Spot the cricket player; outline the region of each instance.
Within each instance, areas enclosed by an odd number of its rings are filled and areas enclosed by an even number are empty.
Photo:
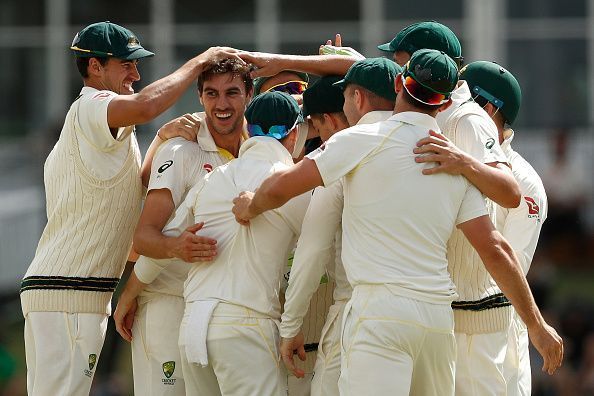
[[[314,370],[315,374],[311,386],[311,395],[338,395],[338,381],[340,373],[340,327],[346,302],[350,299],[352,290],[345,273],[341,259],[343,196],[343,184],[342,179],[325,188],[316,188],[306,214],[294,261],[281,324],[281,354],[289,370],[301,375],[294,365],[292,352],[304,348],[299,330],[305,310],[320,277],[326,273],[335,281],[334,303],[330,308],[323,330]],[[372,123],[388,119],[392,114],[396,94],[393,89],[385,89],[394,86],[394,79],[402,69],[393,62],[384,58],[371,58],[354,63],[342,80],[339,76],[323,77],[304,92],[304,113],[308,114],[323,141],[327,141],[334,133],[349,127],[349,120],[358,124]],[[343,111],[343,106],[349,113],[348,118]]]
[[[538,241],[540,232],[547,215],[547,199],[542,180],[532,166],[510,146],[515,133],[511,128],[520,109],[522,96],[520,85],[511,72],[494,62],[478,61],[466,65],[461,71],[461,76],[467,83],[473,95],[474,100],[481,105],[492,118],[498,129],[498,140],[512,167],[512,171],[520,186],[523,201],[518,208],[508,209],[497,206],[497,228],[510,243],[518,258],[524,274],[528,272]],[[517,395],[527,396],[531,394],[531,375],[529,353],[529,342],[526,326],[514,311],[514,316],[510,327],[504,365],[504,371],[508,396]]]
[[[181,138],[171,139],[161,146],[153,161],[147,196],[135,235],[135,248],[141,255],[133,270],[142,282],[147,268],[152,268],[153,259],[170,259],[169,270],[163,272],[145,288],[138,298],[138,310],[128,311],[128,321],[135,321],[132,331],[132,354],[135,393],[145,395],[185,395],[185,390],[178,347],[179,327],[184,312],[183,285],[190,267],[187,262],[211,260],[216,253],[216,240],[195,235],[201,224],[192,225],[176,238],[167,238],[161,233],[166,223],[173,218],[175,210],[183,201],[188,191],[209,172],[237,156],[244,132],[244,113],[252,92],[252,82],[248,66],[234,59],[224,59],[208,66],[198,77],[198,94],[205,111],[179,117],[164,125],[159,133],[171,129],[197,129],[197,139],[190,141]],[[121,314],[119,305],[114,316],[118,318]]]
[[[454,230],[448,244],[449,271],[456,286],[459,297],[453,304],[458,352],[456,395],[490,394],[495,395],[504,394],[506,386],[503,370],[503,362],[507,345],[507,334],[512,318],[512,306],[482,263],[478,252],[474,249],[461,230]],[[452,94],[452,106],[435,117],[444,135],[432,133],[430,137],[421,140],[415,153],[423,155],[418,157],[419,162],[438,162],[437,166],[422,171],[427,175],[442,172],[463,175],[470,181],[487,197],[486,202],[492,223],[497,224],[496,207],[516,208],[520,201],[520,192],[518,183],[513,176],[508,161],[499,144],[497,128],[487,113],[472,100],[471,93],[465,81],[461,80]],[[462,58],[459,40],[449,28],[437,22],[419,22],[404,29],[389,43],[377,47],[385,51],[393,51],[395,61],[404,62],[416,48],[431,48],[443,51],[459,62]]]
[[[342,258],[350,284],[354,287],[353,295],[346,308],[342,331],[342,371],[339,384],[341,394],[454,395],[455,344],[451,303],[455,296],[455,289],[447,270],[446,248],[452,230],[456,225],[464,231],[527,325],[533,342],[544,358],[544,368],[551,375],[562,362],[562,339],[542,318],[511,248],[490,222],[481,193],[464,177],[443,174],[424,176],[421,171],[426,165],[416,162],[411,150],[428,129],[440,131],[434,116],[449,105],[449,97],[457,82],[457,66],[451,58],[436,50],[419,50],[413,55],[401,74],[396,77],[395,89],[398,94],[393,116],[386,121],[369,125],[358,125],[333,135],[320,154],[312,159],[307,158],[287,170],[277,173],[265,180],[255,193],[246,191],[236,198],[233,212],[241,224],[259,221],[257,216],[316,186],[328,185],[344,176],[343,251]]]
[[[280,318],[279,287],[288,254],[295,244],[311,194],[306,194],[255,222],[249,228],[241,227],[234,221],[231,211],[233,197],[246,188],[255,188],[265,178],[277,170],[285,169],[294,163],[290,155],[296,138],[296,125],[303,120],[298,104],[291,96],[280,92],[270,92],[258,96],[249,104],[245,114],[251,138],[242,145],[238,159],[213,170],[191,190],[171,221],[165,228],[164,233],[170,236],[181,233],[190,223],[205,223],[199,233],[217,240],[217,256],[211,263],[192,266],[184,287],[185,311],[180,330],[179,342],[187,394],[226,395],[287,395],[287,376],[279,360],[278,345],[278,322]],[[134,276],[132,280],[134,287],[126,288],[121,298],[129,302],[144,285]],[[167,263],[155,262],[154,278]],[[118,321],[118,331],[130,334]]]
[[[133,232],[140,214],[142,187],[140,175],[140,155],[133,125],[150,121],[170,107],[196,78],[207,62],[219,57],[236,57],[235,50],[214,48],[192,59],[176,71],[135,93],[132,84],[139,80],[138,61],[154,54],[142,47],[137,36],[128,29],[110,22],[101,22],[89,25],[76,34],[71,46],[84,86],[67,113],[60,137],[46,161],[44,169],[48,221],[38,245],[35,256],[21,284],[21,302],[25,323],[25,343],[27,366],[27,387],[29,395],[85,395],[89,392],[104,340],[112,295],[121,275],[131,246]],[[163,134],[154,138],[157,143],[170,136]]]

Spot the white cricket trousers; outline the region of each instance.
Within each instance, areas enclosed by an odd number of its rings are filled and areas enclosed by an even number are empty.
[[[455,333],[457,348],[456,375],[456,396],[487,396],[491,395],[496,396],[506,395],[506,381],[504,375],[504,362],[506,355],[508,331],[481,334],[475,334]]]
[[[29,312],[25,318],[25,327],[24,331],[27,371],[27,390],[29,396],[67,395],[72,396],[78,396],[89,395],[92,382],[106,334],[108,316],[104,314],[84,313],[49,312]]]
[[[209,323],[206,339],[208,362],[206,367],[189,363],[186,356],[185,333],[191,310],[191,301],[186,306],[180,329],[180,350],[187,395],[224,396],[287,396],[287,374],[280,359],[278,321],[242,306],[220,302],[214,310]]]
[[[339,381],[340,394],[358,396],[388,395],[401,396],[415,395],[424,396],[450,396],[454,394],[455,359],[456,349],[453,331],[454,321],[450,303],[434,304],[400,296],[383,285],[359,285],[354,288],[352,297],[345,309],[341,341],[341,373]]]
[[[340,330],[342,325],[344,312],[347,300],[343,300],[336,302],[330,307],[320,340],[317,357],[315,365],[311,391],[312,396],[339,396],[338,382],[340,375],[341,354],[340,351]]]
[[[514,311],[514,315],[508,336],[508,345],[504,365],[504,373],[507,384],[507,396],[531,396],[531,371],[529,351],[529,338],[526,326]]]
[[[158,396],[182,396],[186,394],[180,359],[180,353],[178,344],[180,323],[182,319],[185,305],[183,297],[161,294],[152,296],[150,300],[141,303],[136,313],[132,330],[132,358],[135,395]]]

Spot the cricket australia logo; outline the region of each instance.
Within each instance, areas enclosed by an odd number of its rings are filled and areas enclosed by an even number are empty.
[[[175,361],[169,361],[162,364],[162,369],[164,374],[166,378],[162,379],[163,384],[168,385],[175,385],[176,379],[170,379],[173,374],[175,370]]]
[[[93,375],[93,370],[96,364],[97,360],[97,355],[95,354],[90,354],[88,358],[88,367],[90,368],[84,370],[84,374],[88,377],[91,378]]]

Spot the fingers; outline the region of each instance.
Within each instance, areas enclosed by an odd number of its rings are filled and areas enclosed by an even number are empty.
[[[116,330],[120,335],[122,338],[129,342],[132,340],[131,327],[130,325],[130,329],[125,328],[124,322],[125,316],[124,318],[121,313],[117,308],[114,314],[114,321],[116,326]]]
[[[306,354],[303,343],[302,346],[301,344],[297,350],[297,353],[301,361],[305,361],[306,359]]]
[[[329,39],[326,41],[326,45],[332,45],[332,41],[333,40]]]
[[[342,47],[342,41],[341,36],[338,32],[335,36],[335,46],[340,47]]]
[[[429,136],[422,139],[417,142],[417,148],[422,147],[426,145],[432,144],[436,146],[439,146],[444,147],[448,146],[448,141],[447,139],[445,140],[438,137],[442,135],[435,136],[431,135],[433,136]]]
[[[194,234],[195,233],[204,227],[204,222],[199,222],[187,228],[186,231]]]

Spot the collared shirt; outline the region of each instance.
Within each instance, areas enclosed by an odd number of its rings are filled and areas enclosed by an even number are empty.
[[[341,260],[342,246],[342,227],[341,222],[344,202],[342,178],[328,187],[319,187],[315,189],[303,223],[301,235],[299,239],[292,266],[289,281],[290,286],[287,290],[280,330],[282,337],[293,337],[298,333],[309,306],[310,299],[318,287],[320,278],[326,273],[336,281],[333,296],[335,301],[348,300],[353,292],[349,283]],[[392,116],[392,111],[373,111],[366,114],[358,121],[356,125],[369,124],[385,120]],[[310,153],[309,157],[315,157],[316,152]]]
[[[181,137],[172,138],[162,144],[155,155],[152,164],[148,190],[168,189],[171,193],[174,205],[176,209],[184,199],[191,188],[208,173],[217,167],[230,161],[234,157],[229,152],[217,146],[208,128],[204,112],[193,114],[201,121],[196,142],[189,141]],[[144,289],[141,295],[143,300],[149,300],[155,293],[182,296],[183,292],[183,284],[186,279],[190,266],[176,258],[163,260],[171,262],[169,269],[161,274]],[[144,256],[140,256],[135,266],[137,276],[143,277],[145,265],[151,268],[153,259]],[[175,215],[175,211],[170,217],[170,222]]]
[[[213,299],[244,306],[274,318],[280,318],[279,290],[281,277],[290,251],[294,247],[311,194],[306,193],[294,199],[277,209],[266,212],[251,220],[248,228],[237,223],[232,212],[232,201],[241,191],[254,191],[268,176],[293,164],[291,155],[277,140],[267,137],[255,137],[249,139],[242,145],[238,159],[216,169],[194,186],[176,212],[175,217],[163,232],[167,235],[179,234],[189,225],[203,221],[205,225],[198,234],[217,239],[218,254],[212,263],[189,265],[191,269],[184,287],[184,297],[187,302]],[[157,261],[156,272],[162,264]],[[153,275],[147,274],[147,281]]]
[[[514,135],[512,130],[508,130],[501,146],[509,161],[512,166],[512,172],[519,185],[522,196],[521,203],[517,208],[509,209],[497,207],[497,228],[511,245],[516,253],[525,275],[528,271],[537,245],[540,232],[547,215],[548,207],[546,193],[541,179],[532,166],[519,154],[512,149],[511,144]]]
[[[487,214],[481,193],[463,177],[443,174],[428,176],[422,175],[422,168],[435,166],[415,162],[413,150],[418,140],[427,136],[429,130],[440,131],[434,117],[421,113],[403,112],[394,115],[386,121],[367,125],[358,125],[337,133],[329,139],[324,150],[314,159],[325,185],[329,185],[344,176],[343,247],[342,259],[351,286],[362,284],[386,284],[397,294],[433,303],[450,303],[457,294],[447,271],[446,243],[455,225]]]

